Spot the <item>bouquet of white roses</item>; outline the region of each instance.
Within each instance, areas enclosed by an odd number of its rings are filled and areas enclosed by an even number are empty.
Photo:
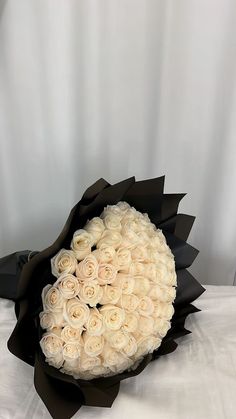
[[[46,285],[42,292],[43,310],[40,314],[40,326],[47,331],[40,341],[41,348],[49,364],[76,378],[91,379],[96,377],[113,375],[138,365],[146,354],[155,350],[160,346],[162,339],[170,328],[170,321],[174,312],[173,303],[175,296],[176,277],[174,257],[161,230],[152,223],[147,214],[143,214],[125,202],[120,202],[116,205],[107,206],[99,217],[95,217],[88,221],[84,228],[75,231],[71,244],[71,250],[61,249],[52,260],[52,273],[59,279],[52,285]]]
[[[18,252],[0,260],[0,296],[15,300],[17,323],[8,343],[9,350],[16,356],[34,367],[34,383],[36,390],[54,418],[68,419],[83,405],[110,407],[118,394],[120,382],[125,379],[140,374],[149,363],[160,356],[174,351],[177,346],[175,339],[188,333],[184,326],[185,320],[188,315],[199,310],[191,304],[204,290],[188,271],[198,251],[186,242],[195,217],[177,213],[182,194],[163,194],[164,177],[137,182],[134,177],[113,185],[101,179],[87,189],[79,203],[73,208],[61,234],[51,246],[40,252]]]

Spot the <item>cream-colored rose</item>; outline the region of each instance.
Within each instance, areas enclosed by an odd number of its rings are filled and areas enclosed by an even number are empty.
[[[75,343],[71,342],[67,343],[63,346],[63,356],[65,360],[65,361],[69,361],[69,362],[77,360],[80,355],[81,351],[81,346]],[[73,364],[74,365],[75,365],[74,361]]]
[[[59,313],[59,311],[54,312],[54,313],[50,311],[44,311],[39,314],[40,321],[40,325],[42,329],[52,330],[54,327],[58,327],[64,324],[63,314],[62,309]]]
[[[134,288],[133,293],[139,297],[141,298],[147,295],[150,290],[151,286],[149,279],[146,278],[142,276],[135,276],[134,279]]]
[[[97,244],[97,248],[101,249],[104,247],[112,246],[115,250],[116,249],[120,246],[122,240],[122,236],[121,235],[118,231],[114,230],[105,230],[101,238],[98,242]]]
[[[116,304],[120,298],[121,296],[122,291],[121,288],[110,285],[105,285],[103,288],[103,295],[100,301],[100,304],[104,305],[105,304]]]
[[[120,299],[117,304],[117,306],[122,308],[129,312],[135,311],[138,306],[139,302],[139,298],[136,295],[132,294],[122,294],[122,295]]]
[[[161,254],[166,253],[171,254],[171,252],[169,246],[167,245],[165,237],[161,231],[162,230],[157,230],[151,237],[150,245],[157,251]]]
[[[127,364],[129,364],[128,359],[129,358],[125,356],[111,347],[109,344],[106,344],[102,353],[103,363],[104,366],[109,368],[114,372],[116,373],[121,372],[122,367],[124,366],[124,370]]]
[[[129,249],[124,247],[119,247],[116,252],[117,259],[117,263],[119,267],[120,270],[128,269],[129,270],[132,259],[131,258],[131,253]]]
[[[151,280],[155,282],[156,280],[156,278],[157,268],[155,263],[148,263],[144,265],[145,272],[145,276]]]
[[[167,333],[170,328],[171,327],[170,322],[165,319],[159,318],[154,318],[154,329],[155,333],[157,333],[163,338]]]
[[[71,247],[75,254],[76,258],[80,261],[84,259],[85,257],[91,253],[91,249],[94,244],[95,241],[92,235],[85,230],[84,229],[80,229],[76,231],[75,232],[71,243]]]
[[[117,204],[118,209],[119,207],[120,212],[122,215],[123,216],[125,215],[128,209],[130,209],[130,205],[127,202],[123,201],[119,201]]]
[[[133,249],[131,251],[132,260],[134,260],[140,262],[147,262],[149,259],[149,255],[147,249],[142,245],[138,245]]]
[[[144,336],[138,340],[137,343],[137,351],[134,356],[134,358],[135,360],[141,357],[147,355],[145,354],[151,353],[160,346],[161,342],[161,339],[158,338],[153,336]]]
[[[98,275],[97,273],[98,283],[101,285],[110,284],[115,280],[117,272],[117,267],[111,264],[100,264],[98,268]]]
[[[67,325],[62,329],[61,336],[62,340],[67,343],[73,343],[82,344],[82,340],[81,335],[82,329],[77,329],[72,327],[68,325]]]
[[[42,293],[42,299],[44,311],[46,311],[61,312],[63,305],[64,300],[63,297],[60,292],[55,286],[48,285],[43,288]]]
[[[94,281],[88,281],[83,284],[80,289],[79,294],[80,300],[84,302],[85,303],[90,305],[90,307],[95,307],[101,300],[103,296],[103,288],[97,283],[93,280]]]
[[[98,263],[96,258],[91,254],[90,255],[85,257],[84,260],[79,263],[76,269],[76,275],[79,280],[79,282],[83,283],[83,282],[91,280],[96,279],[98,274]]]
[[[107,215],[111,215],[120,216],[121,219],[122,215],[122,212],[120,208],[118,207],[120,206],[114,205],[107,205],[104,209],[101,215],[101,218],[104,219]]]
[[[105,325],[107,329],[112,330],[116,330],[120,329],[121,326],[124,321],[125,317],[125,311],[121,308],[118,307],[114,305],[107,304],[107,305],[102,306],[99,311],[103,316],[104,325]]]
[[[98,336],[92,336],[84,332],[83,336],[84,342],[84,351],[88,356],[92,357],[96,356],[95,357],[101,354],[104,346],[104,339],[102,335]]]
[[[69,299],[75,297],[79,292],[80,285],[77,278],[74,275],[70,274],[62,274],[57,280],[54,284],[54,286],[58,288],[62,295],[65,299]]]
[[[105,227],[103,221],[100,217],[95,217],[89,221],[88,222],[85,226],[84,229],[85,230],[92,235],[94,240],[95,244],[99,241],[104,231]]]
[[[49,365],[54,367],[55,368],[60,369],[62,366],[64,362],[64,359],[62,354],[61,352],[59,353],[58,354],[54,356],[49,358],[45,358],[45,360]]]
[[[135,279],[129,274],[121,273],[117,273],[115,280],[113,283],[113,286],[115,286],[121,289],[123,294],[130,294],[133,292],[135,284]]]
[[[153,333],[154,329],[154,319],[151,317],[145,316],[140,316],[139,321],[139,332],[143,335],[150,335]]]
[[[129,312],[131,313],[126,312],[125,315],[125,319],[122,326],[123,330],[130,333],[136,331],[138,327],[138,322],[139,316],[138,314],[134,312]]]
[[[120,223],[121,218],[120,215],[112,214],[107,214],[104,218],[104,224],[106,228],[106,229],[116,231],[120,231],[121,229],[121,221]]]
[[[131,208],[128,208],[123,216],[121,221],[122,225],[123,226],[127,225],[127,227],[129,222],[130,222],[129,229],[134,231],[138,230],[138,226],[137,222],[138,218],[138,211],[133,207],[129,207]],[[132,224],[133,220],[136,223]]]
[[[72,274],[75,272],[77,264],[77,260],[73,251],[71,250],[61,249],[51,260],[51,266],[52,274],[57,277],[64,273],[68,273]]]
[[[58,356],[62,353],[63,346],[63,342],[61,338],[56,335],[56,334],[47,332],[49,333],[45,333],[40,341],[40,345],[43,352],[46,358],[52,358]]]
[[[154,310],[154,306],[153,302],[150,297],[145,296],[140,299],[139,304],[137,308],[138,311],[140,315],[145,316],[149,316],[153,314]]]
[[[90,314],[85,326],[86,326],[87,334],[93,336],[101,336],[104,330],[103,320],[103,316],[99,313],[98,309],[94,308],[95,309],[90,309]]]
[[[100,357],[96,356],[89,356],[83,351],[79,360],[79,370],[82,371],[91,371],[92,369],[101,365],[101,361]]]
[[[151,298],[154,300],[158,300],[162,302],[173,302],[174,299],[176,295],[176,292],[175,288],[170,286],[171,287],[157,285],[153,285],[150,290],[148,294],[150,298]]]
[[[132,261],[130,265],[129,270],[130,275],[135,276],[143,276],[141,275],[145,274],[145,264],[141,262]]]
[[[172,304],[170,302],[169,304],[161,302],[157,302],[155,306],[154,304],[154,309],[153,316],[156,317],[165,318],[163,319],[170,320],[173,316],[174,312],[174,308]]]
[[[91,369],[91,373],[96,376],[105,376],[103,377],[111,375],[111,371],[110,368],[106,367],[102,365],[98,365],[100,366],[95,366],[95,367]]]
[[[66,301],[63,312],[64,318],[68,323],[71,327],[79,329],[83,328],[84,324],[87,322],[89,315],[89,309],[87,305],[81,301],[76,297],[76,298],[71,299]]]
[[[130,356],[132,356],[136,353],[137,349],[137,344],[136,340],[132,335],[128,335],[128,341],[127,345],[123,348],[122,353],[126,356],[132,357]]]
[[[175,285],[176,283],[176,275],[174,271],[170,271],[164,263],[160,262],[156,265],[156,278],[155,282],[162,284],[169,285]]]
[[[92,252],[92,255],[94,255],[99,263],[102,264],[112,264],[116,266],[117,264],[116,256],[116,252],[114,248],[111,246],[107,246],[109,247],[102,247],[101,249],[97,249]]]
[[[117,350],[118,351],[122,350],[128,343],[129,341],[129,335],[127,332],[120,330],[116,331],[110,331],[106,333],[105,332],[105,337],[108,342],[109,342],[110,346]]]

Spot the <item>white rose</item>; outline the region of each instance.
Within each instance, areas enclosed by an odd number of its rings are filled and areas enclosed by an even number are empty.
[[[167,333],[171,326],[170,322],[164,319],[160,318],[154,318],[154,327],[155,333],[157,333],[163,338]]]
[[[103,290],[101,286],[97,283],[94,281],[87,281],[81,286],[79,294],[80,300],[87,304],[88,304],[92,307],[96,306],[101,300],[103,296]]]
[[[134,284],[134,288],[133,293],[138,296],[141,297],[143,297],[147,295],[151,287],[150,281],[146,278],[141,276],[135,276],[134,279],[135,280]]]
[[[61,249],[51,260],[51,266],[52,274],[57,277],[64,273],[68,273],[72,274],[75,272],[77,264],[77,260],[75,256],[73,251],[64,249]]]
[[[137,351],[134,356],[134,358],[135,360],[141,357],[141,356],[145,356],[146,354],[151,353],[160,346],[161,342],[161,339],[158,338],[153,336],[143,336],[145,337],[141,337],[137,342]]]
[[[150,245],[157,251],[162,254],[165,253],[171,254],[170,248],[169,247],[166,242],[165,236],[163,234],[160,230],[157,230],[151,237]]]
[[[154,311],[154,306],[153,302],[150,297],[145,296],[140,299],[139,304],[137,308],[138,311],[140,315],[145,316],[151,316]]]
[[[64,362],[64,359],[62,354],[61,352],[59,353],[58,354],[54,356],[49,358],[45,358],[45,360],[49,365],[54,367],[55,368],[60,369],[62,366]]]
[[[126,345],[123,349],[122,352],[125,356],[129,356],[130,357],[134,355],[136,353],[137,349],[137,343],[135,338],[131,335],[128,336],[128,341]]]
[[[95,244],[99,241],[104,231],[105,227],[102,219],[98,217],[94,217],[94,218],[87,222],[87,223],[84,228],[84,230],[85,230],[93,236]]]
[[[122,236],[121,235],[118,231],[110,230],[105,230],[101,238],[98,242],[97,244],[97,248],[101,248],[111,246],[115,248],[116,250],[120,245],[122,240]]]
[[[114,205],[107,205],[104,209],[101,215],[101,218],[104,219],[107,215],[111,215],[120,216],[121,219],[122,215],[122,212],[120,208],[118,207],[120,206]]]
[[[52,358],[58,356],[63,353],[62,352],[63,346],[63,342],[61,338],[56,335],[56,334],[47,332],[49,333],[45,333],[40,341],[40,345],[43,352],[46,358]]]
[[[154,300],[158,300],[162,302],[172,302],[174,299],[176,295],[176,291],[174,287],[168,287],[157,285],[153,285],[150,290],[148,294],[150,298],[151,298]]]
[[[83,328],[84,324],[87,322],[89,315],[89,309],[87,305],[82,302],[76,297],[76,298],[71,299],[66,301],[65,305],[64,306],[63,314],[65,319],[71,327],[79,329]]]
[[[113,285],[121,289],[122,293],[125,294],[130,294],[133,292],[135,284],[135,280],[131,275],[123,273],[119,273],[118,271],[115,281],[114,280]]]
[[[103,336],[92,336],[84,332],[83,336],[84,342],[84,351],[88,356],[92,357],[100,355],[102,352],[104,344],[104,340]]]
[[[99,357],[95,356],[89,356],[83,351],[79,360],[79,367],[80,371],[87,371],[92,370],[92,369],[101,365],[101,360]]]
[[[90,314],[88,319],[85,325],[88,335],[97,336],[102,335],[102,334],[104,330],[103,320],[103,316],[99,313],[98,309],[95,308],[90,310]]]
[[[43,288],[42,293],[42,299],[44,311],[46,311],[61,312],[63,305],[64,300],[59,290],[54,286],[48,285]]]
[[[80,286],[78,280],[74,275],[70,274],[62,274],[54,284],[54,286],[58,288],[62,295],[65,299],[69,299],[74,297],[78,295]]]
[[[156,280],[156,278],[157,268],[155,263],[148,263],[144,265],[145,267],[145,276],[151,280],[155,282]]]
[[[120,299],[117,304],[118,306],[123,308],[124,309],[129,312],[135,311],[139,303],[139,299],[136,295],[132,294],[127,294],[129,295],[123,294],[122,295]]]
[[[102,285],[109,284],[110,284],[115,280],[117,272],[117,269],[114,265],[110,264],[100,264],[98,268],[98,272],[97,276],[98,280],[98,283]]]
[[[147,248],[143,247],[143,245],[139,245],[132,249],[131,252],[131,256],[133,260],[140,262],[147,262],[149,259],[149,254]]]
[[[75,231],[71,244],[71,247],[74,252],[77,259],[81,261],[82,260],[88,255],[91,253],[91,249],[94,244],[94,239],[92,235],[83,229],[78,229],[80,230]]]
[[[140,316],[139,321],[139,332],[143,335],[150,335],[153,333],[154,329],[154,320],[152,317],[148,317]]]
[[[44,311],[39,314],[40,321],[40,325],[42,329],[52,330],[54,327],[58,327],[64,324],[63,313],[62,311],[58,312],[57,312]]]
[[[167,285],[175,285],[176,283],[176,275],[174,271],[169,271],[167,267],[164,263],[159,262],[156,267],[156,282]]]
[[[125,366],[129,364],[129,360],[128,357],[127,357],[113,349],[109,344],[106,344],[103,351],[102,356],[104,360],[103,364],[104,366],[109,368],[114,372],[116,373],[121,372],[122,367],[124,366],[124,369],[128,369]]]
[[[103,295],[100,301],[100,304],[104,305],[105,304],[116,304],[120,298],[121,296],[122,291],[121,288],[109,285],[105,285],[103,288]]]
[[[61,338],[62,338],[64,342],[69,343],[75,343],[82,344],[81,335],[82,330],[78,329],[76,329],[68,325],[66,325],[62,330],[61,334]]]
[[[130,209],[130,205],[127,202],[123,201],[119,201],[117,204],[117,206],[119,209],[122,215],[123,215],[128,211],[126,210]]]
[[[91,254],[90,255],[85,257],[84,260],[79,263],[76,270],[76,275],[80,282],[82,283],[86,281],[92,280],[97,278],[98,272],[98,263],[96,258]]]
[[[119,351],[123,349],[128,343],[129,341],[129,334],[121,330],[117,330],[119,331],[114,331],[105,333],[105,337],[108,342],[109,342],[110,346]]]
[[[107,214],[104,218],[104,224],[106,228],[106,229],[111,230],[120,231],[121,229],[121,225],[120,221],[121,219],[120,215],[112,214]]]
[[[106,246],[108,247],[102,247],[101,249],[97,249],[92,252],[92,255],[94,255],[99,263],[102,264],[110,263],[117,266],[116,253],[115,249],[111,246]]]
[[[163,302],[159,302],[154,306],[154,310],[153,315],[155,317],[165,318],[163,319],[170,320],[173,316],[174,312],[174,308],[172,304],[162,303]]]
[[[122,326],[123,330],[124,330],[128,332],[134,332],[136,331],[138,327],[138,323],[139,315],[133,312],[128,313],[127,311],[125,314],[125,319]]]
[[[63,346],[63,356],[65,360],[65,361],[72,362],[73,360],[73,365],[76,365],[74,361],[77,361],[79,357],[81,352],[81,348],[78,344],[71,342],[67,343]]]
[[[111,372],[110,368],[106,367],[102,365],[98,365],[100,366],[95,366],[95,367],[91,369],[91,373],[96,376],[105,376],[103,377],[110,375],[111,373]]]
[[[107,329],[112,330],[116,330],[120,329],[121,326],[124,321],[125,317],[125,311],[121,308],[118,307],[114,305],[113,305],[108,304],[100,308],[100,312],[103,316],[104,325],[105,325]]]
[[[127,248],[121,247],[119,248],[118,248],[116,253],[117,257],[117,263],[119,267],[120,270],[129,269],[130,267],[131,261],[132,261],[131,257],[131,253],[129,249]]]
[[[141,262],[133,261],[132,261],[129,268],[129,273],[133,276],[142,276],[145,272],[145,264]]]

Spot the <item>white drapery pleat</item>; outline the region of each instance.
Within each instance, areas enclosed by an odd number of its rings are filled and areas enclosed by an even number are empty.
[[[188,192],[180,207],[181,212],[196,214],[197,218],[189,242],[200,249],[200,255],[191,270],[202,283],[233,284],[236,265],[236,204],[235,191],[236,169],[235,159],[236,151],[236,104],[235,85],[236,63],[236,5],[234,0],[182,0],[178,1],[136,0],[0,0],[0,256],[16,250],[27,248],[39,250],[50,244],[59,233],[71,207],[78,201],[83,190],[100,176],[113,183],[134,174],[139,179],[166,175],[166,192]]]

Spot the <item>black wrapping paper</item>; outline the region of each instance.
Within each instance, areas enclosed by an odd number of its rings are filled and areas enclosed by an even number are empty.
[[[36,390],[51,414],[53,418],[68,419],[83,405],[110,407],[119,392],[120,381],[129,377],[140,374],[147,364],[162,355],[167,354],[175,350],[177,346],[175,339],[190,333],[184,326],[186,318],[189,314],[199,311],[191,303],[201,295],[204,289],[187,270],[191,265],[197,255],[198,251],[186,242],[194,221],[194,217],[183,214],[177,214],[179,203],[185,194],[164,194],[164,177],[136,182],[134,176],[111,186],[106,180],[100,179],[87,189],[82,198],[72,209],[61,233],[54,243],[42,252],[30,254],[34,257],[29,258],[29,251],[15,253],[0,260],[0,296],[6,298],[13,299],[16,303],[17,322],[14,330],[8,341],[8,348],[16,356],[34,367],[34,382]],[[41,295],[42,288],[47,284],[55,282],[51,270],[50,259],[62,248],[69,248],[74,231],[83,227],[87,220],[100,215],[105,206],[115,204],[120,201],[125,201],[143,213],[147,212],[151,220],[157,227],[162,229],[168,244],[174,254],[177,273],[177,294],[174,304],[175,312],[171,322],[171,328],[163,340],[161,346],[151,354],[146,355],[141,363],[134,371],[126,371],[111,377],[99,378],[88,381],[73,378],[48,365],[45,361],[39,346],[39,342],[42,332],[40,328],[38,315],[42,308]]]

